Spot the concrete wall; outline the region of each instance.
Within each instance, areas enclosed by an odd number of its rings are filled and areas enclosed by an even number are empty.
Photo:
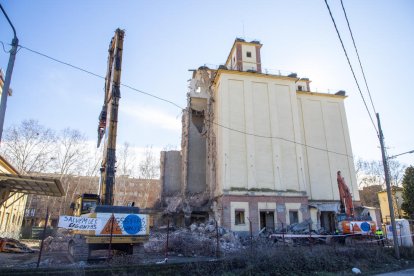
[[[199,130],[196,126],[204,122],[204,117],[198,117],[192,114],[191,113],[192,118],[191,118],[189,123],[188,138],[188,147],[189,149],[187,155],[188,155],[187,172],[187,182],[186,193],[198,193],[203,192],[207,189],[206,180],[206,139]]]
[[[170,196],[182,193],[181,192],[181,151],[162,151],[161,154],[161,177],[163,196]]]
[[[258,64],[256,54],[257,53],[255,45],[251,45],[243,44],[242,47],[242,51],[243,69],[241,70],[246,71],[251,70],[255,71],[259,71],[258,68]],[[247,55],[247,52],[250,52],[251,56],[252,57],[248,57]]]
[[[223,191],[239,190],[288,191],[306,192],[310,200],[339,200],[339,195],[336,174],[340,169],[353,195],[354,200],[359,201],[359,197],[344,104],[345,96],[306,92],[296,92],[296,78],[270,76],[241,72],[223,71],[218,77],[215,95],[216,105],[216,121],[227,128],[217,127],[217,153],[220,163],[217,169],[218,183]]]
[[[289,190],[302,191],[306,190],[303,161],[301,142],[301,132],[299,122],[296,97],[295,79],[289,78],[271,78],[251,73],[234,73],[225,71],[221,73],[215,95],[216,105],[216,122],[228,128],[218,127],[217,132],[217,157],[222,160],[217,168],[218,182],[223,190],[229,190],[233,188],[244,189],[264,189],[276,191],[284,191]]]
[[[351,146],[346,117],[344,105],[344,97],[326,94],[308,93],[298,93],[298,98],[299,116],[302,134],[303,148],[305,170],[305,174],[307,182],[307,192],[311,200],[339,200],[339,194],[337,182],[337,171],[341,171],[346,183],[350,190],[355,201],[359,201],[359,195],[354,166]]]

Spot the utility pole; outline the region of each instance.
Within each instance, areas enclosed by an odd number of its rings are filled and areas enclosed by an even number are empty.
[[[394,247],[395,251],[395,255],[397,259],[400,259],[399,245],[398,244],[396,229],[395,217],[393,205],[393,200],[391,192],[390,178],[389,173],[388,160],[386,156],[384,143],[384,139],[382,131],[381,126],[379,115],[379,113],[376,113],[377,120],[379,133],[379,137],[381,148],[383,164],[385,174],[385,178],[387,193],[388,202],[390,213],[391,222],[393,237]]]
[[[7,100],[8,95],[14,63],[17,51],[18,43],[18,38],[17,38],[15,29],[8,16],[3,8],[0,3],[0,7],[7,20],[12,28],[14,33],[14,37],[12,41],[12,48],[10,51],[10,55],[7,69],[4,82],[4,87],[3,85],[2,92],[0,106],[0,142],[1,142],[3,130]]]

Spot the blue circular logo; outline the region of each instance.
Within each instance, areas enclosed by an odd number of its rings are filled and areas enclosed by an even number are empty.
[[[125,231],[126,232],[131,235],[137,234],[141,229],[142,225],[140,217],[136,215],[132,214],[131,214],[127,216],[126,216],[123,222],[123,227]]]
[[[365,222],[362,222],[360,227],[362,231],[366,232],[370,230],[370,228],[371,228],[369,223]]]

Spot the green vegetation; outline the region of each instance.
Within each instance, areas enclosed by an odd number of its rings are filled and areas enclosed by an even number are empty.
[[[403,202],[401,207],[406,213],[410,218],[414,218],[414,167],[410,165],[405,171],[405,172],[402,183],[403,189],[402,198],[403,196]]]

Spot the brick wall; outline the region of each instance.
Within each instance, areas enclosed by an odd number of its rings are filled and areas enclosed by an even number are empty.
[[[260,204],[260,210],[265,211],[274,211],[276,223],[286,223],[286,216],[289,209],[285,208],[291,204],[298,204],[295,206],[300,206],[299,211],[301,220],[304,220],[310,217],[307,205],[309,199],[305,196],[290,197],[274,196],[264,196],[242,195],[223,195],[219,201],[222,207],[221,225],[226,228],[238,231],[238,227],[234,228],[234,221],[232,221],[232,202],[247,202],[249,207],[246,213],[249,217],[245,219],[247,224],[249,224],[249,218],[252,223],[252,229],[253,233],[257,233],[260,229],[259,206]],[[268,204],[269,208],[265,207],[267,202]],[[277,208],[271,210],[275,206]],[[244,228],[248,230],[248,226]]]

